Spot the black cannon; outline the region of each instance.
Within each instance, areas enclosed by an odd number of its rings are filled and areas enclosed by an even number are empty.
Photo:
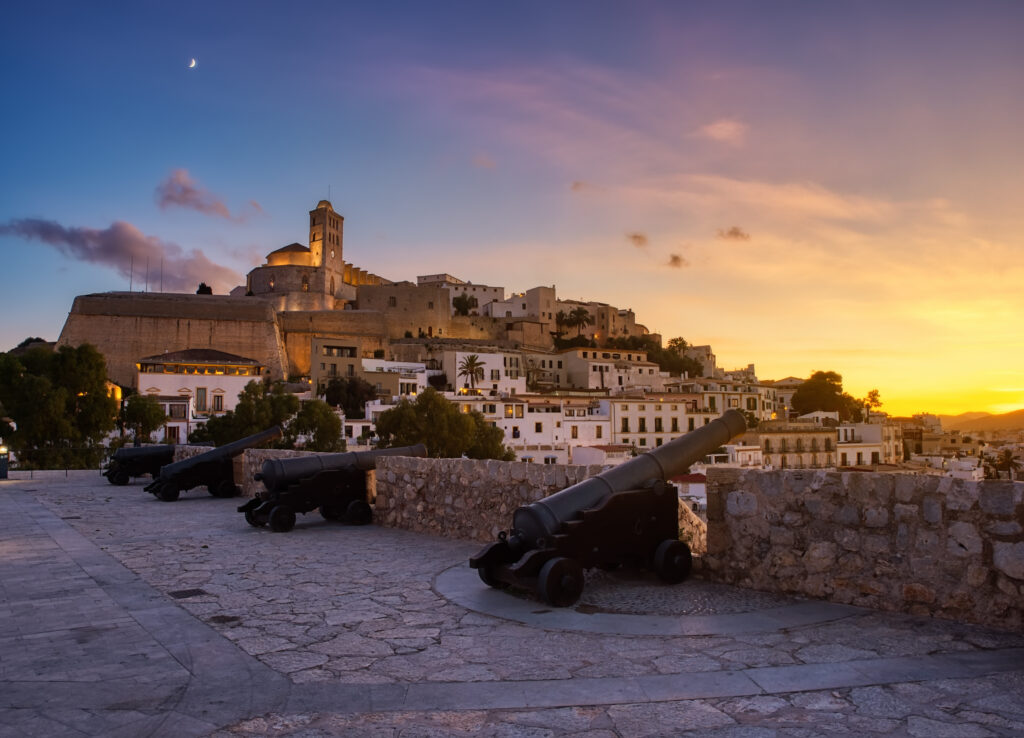
[[[173,461],[174,445],[159,444],[139,447],[122,447],[115,452],[103,473],[111,484],[118,485],[126,485],[131,478],[151,474],[155,479],[161,468]]]
[[[274,440],[282,435],[281,426],[275,426],[261,432],[215,448],[195,456],[162,466],[157,477],[144,489],[163,501],[174,501],[178,499],[180,492],[203,484],[214,497],[234,497],[239,491],[234,478],[233,459],[247,449]]]
[[[584,586],[584,568],[610,569],[626,563],[650,567],[665,582],[676,583],[688,577],[693,563],[688,545],[678,539],[678,497],[673,487],[664,481],[687,471],[690,465],[746,430],[745,415],[732,409],[709,424],[602,473],[515,511],[511,530],[500,532],[497,542],[490,544],[469,561],[484,583],[495,588],[534,588],[541,599],[554,606],[570,606],[578,600]]]
[[[298,457],[266,460],[255,479],[263,483],[266,491],[238,508],[249,524],[255,527],[269,526],[275,532],[287,532],[293,528],[297,513],[305,513],[317,509],[325,520],[341,520],[350,524],[363,525],[372,520],[372,511],[367,499],[366,472],[375,468],[377,459],[386,456],[426,457],[426,448],[422,443],[412,446],[391,448],[371,451],[313,455]]]

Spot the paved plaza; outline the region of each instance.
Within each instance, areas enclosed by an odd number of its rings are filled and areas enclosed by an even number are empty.
[[[748,736],[891,735],[939,737],[1024,736],[1024,636],[940,620],[883,613],[690,581],[669,588],[619,573],[595,575],[577,608],[553,609],[538,601],[487,589],[465,563],[480,545],[372,526],[346,527],[308,514],[286,535],[253,528],[235,510],[240,500],[213,498],[200,489],[185,493],[177,503],[162,503],[143,491],[143,479],[124,487],[111,486],[96,472],[16,472],[0,485],[0,735],[5,736],[438,736]]]

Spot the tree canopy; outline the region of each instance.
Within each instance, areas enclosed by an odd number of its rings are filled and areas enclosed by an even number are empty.
[[[435,458],[453,458],[463,456],[478,459],[491,458],[505,460],[515,459],[514,453],[503,445],[504,435],[501,429],[489,424],[480,412],[461,413],[457,406],[432,389],[426,389],[413,401],[404,398],[393,408],[381,414],[376,425],[380,448],[398,447],[422,443],[426,445],[428,455]]]
[[[234,410],[219,416],[212,417],[189,436],[192,442],[213,442],[218,446],[258,433],[275,425],[283,426],[300,410],[298,397],[286,391],[283,382],[268,382],[255,380],[248,383],[239,396],[239,401]],[[278,445],[287,447],[287,441],[279,441]]]
[[[104,357],[92,345],[84,344],[78,347],[61,346],[56,352],[41,348],[30,350],[20,357],[0,353],[0,404],[13,423],[1,429],[6,443],[17,455],[21,464],[29,468],[97,468],[104,452],[100,442],[114,426],[119,404],[109,390]]]
[[[452,299],[452,305],[457,315],[464,316],[468,316],[471,310],[478,307],[478,301],[476,297],[468,295],[464,292]]]
[[[306,436],[306,441],[303,448],[310,451],[333,452],[345,450],[345,442],[342,436],[342,421],[327,403],[319,400],[310,400],[303,403],[299,411],[288,427],[287,435],[292,442],[299,435]]]
[[[648,360],[658,364],[660,370],[675,375],[681,375],[685,372],[690,377],[701,376],[703,372],[703,367],[701,363],[680,353],[688,345],[684,339],[679,337],[671,339],[668,343],[668,348],[662,348],[655,339],[649,336],[630,336],[628,337],[610,338],[605,343],[606,347],[624,350],[643,351],[647,353]]]
[[[475,389],[477,381],[484,378],[484,364],[476,354],[471,354],[464,357],[458,368],[458,377],[466,377],[469,383],[470,387]]]
[[[361,419],[365,417],[365,405],[376,398],[376,390],[373,385],[359,377],[349,378],[332,378],[325,389],[324,398],[327,404],[333,407],[341,407],[346,417],[352,419]]]
[[[840,421],[847,422],[862,422],[864,413],[863,409],[866,404],[877,408],[881,403],[877,390],[870,392],[866,400],[856,398],[843,391],[842,376],[835,371],[816,371],[795,391],[791,401],[793,409],[800,414],[805,414],[818,411],[831,412],[838,412]]]
[[[163,425],[166,419],[162,406],[154,397],[144,394],[132,394],[127,398],[121,412],[121,421],[126,428],[131,428],[135,439],[140,442],[149,442],[151,434]]]

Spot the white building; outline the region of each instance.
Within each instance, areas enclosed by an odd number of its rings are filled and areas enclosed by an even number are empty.
[[[502,352],[485,352],[473,350],[461,349],[457,350],[446,350],[442,353],[441,362],[442,369],[448,380],[448,384],[462,394],[478,394],[491,397],[519,394],[526,392],[526,379],[521,352],[516,351]],[[467,376],[458,376],[468,356],[475,356],[482,365],[483,373],[473,381]]]
[[[448,289],[451,301],[464,294],[477,300],[477,307],[470,309],[470,314],[490,314],[483,311],[485,306],[493,302],[504,300],[505,292],[504,287],[480,285],[464,281],[448,274],[417,276],[417,287],[439,287]],[[453,303],[451,308],[453,315],[455,311]]]
[[[902,459],[902,436],[899,425],[886,423],[842,423],[837,428],[837,465],[841,467],[886,464],[898,464]]]
[[[162,436],[169,442],[184,442],[197,424],[205,423],[210,416],[222,414],[236,407],[239,395],[250,381],[260,381],[265,368],[255,360],[212,349],[187,349],[143,358],[137,362],[137,384],[140,393],[156,397],[167,409],[168,423]]]

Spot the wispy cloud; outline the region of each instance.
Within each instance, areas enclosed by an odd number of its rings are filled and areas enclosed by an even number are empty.
[[[750,234],[745,231],[741,228],[737,226],[733,226],[727,229],[719,229],[717,232],[717,238],[724,240],[745,241],[749,241],[751,238]]]
[[[626,234],[627,240],[634,246],[638,248],[645,248],[650,243],[647,235],[641,232],[631,232]]]
[[[200,186],[185,169],[175,169],[155,189],[155,199],[160,208],[178,207],[234,221],[244,221],[248,214],[233,215],[220,197]],[[263,213],[262,207],[256,202],[250,199],[248,206],[257,213]]]
[[[473,157],[472,162],[475,167],[486,169],[493,169],[496,167],[496,163],[492,158],[487,155],[482,153],[478,153]]]
[[[698,137],[709,139],[717,142],[734,146],[740,146],[745,143],[746,138],[749,128],[745,123],[732,119],[720,119],[698,129],[695,133]]]
[[[678,254],[671,253],[667,265],[672,268],[681,268],[690,266],[690,263],[685,258]]]
[[[177,245],[143,233],[131,223],[116,221],[104,230],[81,227],[66,227],[54,221],[41,219],[16,219],[0,226],[0,234],[11,235],[48,244],[63,254],[84,262],[110,267],[125,277],[130,277],[133,269],[137,275],[149,264],[151,274],[162,267],[162,284],[170,292],[191,292],[203,281],[220,291],[226,291],[241,282],[241,276],[230,268],[214,263],[199,248],[186,251]]]

